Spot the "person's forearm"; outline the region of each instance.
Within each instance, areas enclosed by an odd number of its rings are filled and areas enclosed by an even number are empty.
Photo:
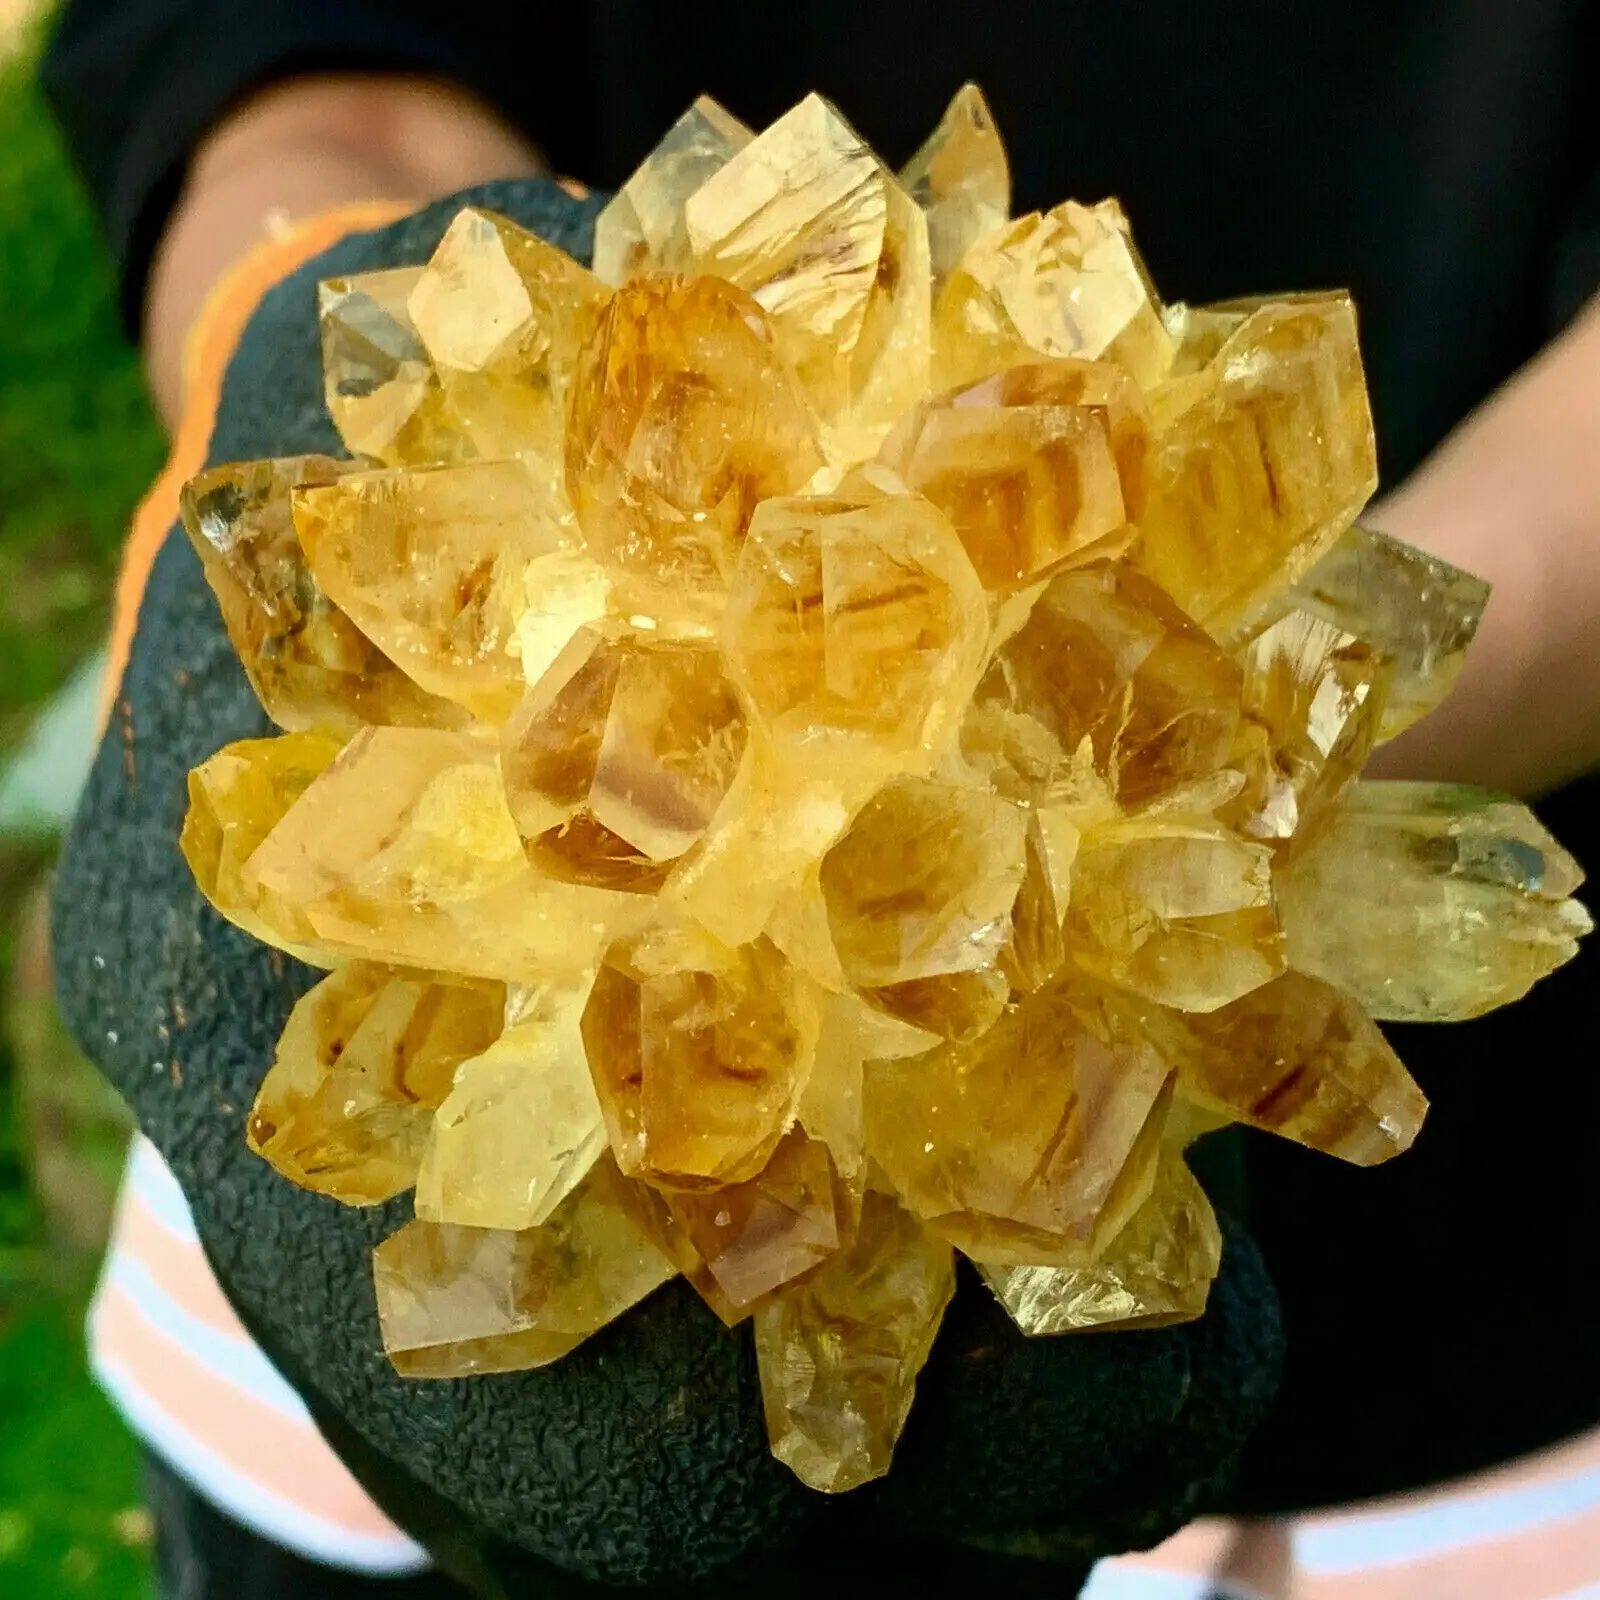
[[[179,414],[184,339],[206,295],[219,276],[257,242],[274,217],[292,220],[341,203],[371,199],[423,202],[477,182],[543,171],[540,153],[479,103],[452,88],[419,79],[340,75],[295,80],[269,89],[247,102],[209,134],[194,156],[183,191],[153,261],[145,308],[144,345],[148,375],[158,409],[170,426]]]
[[[1445,705],[1377,753],[1373,774],[1461,780],[1523,795],[1537,794],[1600,764],[1600,304],[1597,300],[1563,335],[1463,424],[1418,472],[1363,520],[1491,580],[1494,592],[1463,674]]]

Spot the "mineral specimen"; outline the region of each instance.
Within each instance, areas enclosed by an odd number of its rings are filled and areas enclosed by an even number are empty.
[[[1158,393],[1148,495],[1134,564],[1225,644],[1237,638],[1277,590],[1305,575],[1348,526],[1376,487],[1376,448],[1357,339],[1354,307],[1346,295],[1266,303],[1246,317],[1197,376],[1173,381],[1170,397]]]
[[[367,723],[454,726],[466,721],[465,712],[426,693],[339,609],[315,579],[291,518],[290,491],[337,483],[352,467],[325,457],[309,456],[215,468],[202,473],[185,485],[180,502],[183,521],[218,600],[232,643],[265,710],[279,726],[294,732],[319,727],[353,730]]]
[[[620,1194],[621,1182],[609,1160],[603,1160],[544,1224],[520,1231],[466,1227],[415,1220],[378,1246],[374,1254],[374,1284],[385,1349],[398,1372],[406,1376],[443,1378],[542,1367],[560,1358],[673,1276],[674,1268],[640,1231]]]
[[[1469,1019],[1513,1000],[1576,953],[1576,940],[1593,927],[1588,913],[1568,896],[1582,882],[1582,870],[1523,806],[1461,785],[1386,782],[1358,784],[1311,849],[1280,876],[1277,887],[1291,965],[1348,991],[1374,1018],[1399,1021],[1444,1021]]]
[[[413,1186],[437,1108],[448,1098],[457,1065],[491,1047],[502,1027],[504,992],[502,984],[441,979],[415,971],[353,961],[318,984],[295,1006],[246,1124],[249,1144],[281,1173],[302,1186],[352,1204],[378,1203]]]
[[[1023,1333],[1036,1337],[1104,1327],[1157,1327],[1192,1320],[1204,1311],[1210,1285],[1220,1265],[1221,1237],[1210,1203],[1179,1155],[1174,1151],[1162,1157],[1150,1195],[1091,1266],[983,1265],[979,1271]]]
[[[885,1195],[868,1194],[857,1242],[832,1258],[812,1278],[784,1292],[757,1314],[755,1336],[763,1396],[774,1454],[811,1487],[835,1494],[884,1474],[912,1403],[915,1379],[925,1361],[954,1286],[953,1253]]]
[[[1010,218],[1008,162],[980,93],[967,86],[899,178],[815,95],[760,133],[701,99],[600,214],[593,273],[497,215],[462,210],[428,263],[321,287],[327,406],[355,460],[304,457],[213,468],[188,486],[183,516],[244,667],[281,736],[231,745],[194,770],[181,846],[207,899],[252,935],[333,971],[294,1008],[247,1125],[250,1144],[290,1180],[354,1205],[415,1189],[414,1219],[377,1248],[373,1274],[384,1350],[406,1376],[454,1377],[551,1363],[677,1274],[755,1351],[772,1449],[810,1487],[839,1493],[886,1472],[953,1285],[955,1252],[967,1254],[1024,1335],[1159,1325],[1202,1314],[1222,1237],[1182,1150],[1202,1133],[1237,1122],[1362,1166],[1406,1150],[1427,1106],[1375,1021],[1466,1018],[1519,996],[1588,932],[1577,865],[1519,803],[1455,786],[1359,781],[1368,755],[1447,693],[1486,601],[1483,583],[1354,521],[1375,484],[1375,447],[1350,299],[1336,292],[1164,307],[1114,200]]]
[[[606,1146],[605,1128],[578,1026],[591,984],[587,974],[578,981],[518,988],[502,1030],[485,1049],[458,1065],[448,1095],[439,1102],[416,1180],[415,1215],[425,1221],[518,1231],[540,1225],[586,1175]]]
[[[734,154],[684,202],[683,215],[695,270],[746,288],[769,314],[775,334],[822,426],[830,462],[860,461],[927,389],[930,355],[929,224],[922,210],[834,108],[813,94]]]
[[[322,282],[318,294],[326,408],[351,453],[391,464],[466,459],[476,453],[445,403],[442,386],[408,312],[409,297],[423,276],[421,268],[401,268]]]
[[[1011,196],[1009,161],[989,108],[979,87],[969,82],[958,91],[936,129],[899,174],[900,183],[927,215],[931,272],[936,290],[973,244],[1008,221]]]
[[[693,265],[684,215],[685,202],[753,138],[751,131],[708,96],[702,96],[677,122],[595,220],[594,272],[604,283],[616,286],[645,272],[685,272]]]

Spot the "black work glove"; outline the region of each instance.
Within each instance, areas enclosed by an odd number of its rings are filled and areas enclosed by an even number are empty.
[[[834,1499],[807,1490],[769,1455],[749,1328],[727,1331],[679,1279],[546,1370],[452,1381],[405,1381],[383,1357],[371,1285],[370,1250],[411,1216],[410,1196],[363,1211],[294,1188],[246,1148],[243,1122],[292,1004],[317,976],[224,922],[201,898],[177,849],[188,770],[228,742],[270,731],[231,649],[196,556],[174,528],[152,571],[121,699],[62,858],[55,909],[57,983],[67,1019],[178,1175],[222,1287],[262,1346],[303,1396],[325,1434],[382,1507],[466,1584],[487,1595],[555,1597],[616,1585],[708,1595],[854,1594],[969,1577],[1010,1594],[1073,1594],[1096,1557],[1157,1542],[1208,1505],[1275,1389],[1281,1339],[1276,1299],[1252,1242],[1228,1223],[1221,1274],[1202,1322],[1169,1329],[1028,1341],[965,1267],[888,1478]],[[323,404],[315,302],[317,279],[425,261],[461,204],[492,207],[587,260],[599,199],[577,202],[545,180],[489,185],[332,248],[266,296],[227,375],[210,462],[343,449]]]

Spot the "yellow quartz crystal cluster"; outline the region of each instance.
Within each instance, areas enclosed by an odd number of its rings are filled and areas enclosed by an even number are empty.
[[[182,848],[211,903],[246,931],[329,971],[293,1011],[248,1123],[251,1146],[297,1184],[359,1206],[415,1189],[415,1218],[376,1250],[376,1296],[387,1354],[405,1375],[458,1376],[548,1364],[680,1273],[726,1324],[752,1323],[773,1451],[812,1487],[840,1491],[885,1472],[964,1253],[1026,1334],[1166,1324],[1199,1315],[1220,1257],[1218,1225],[1181,1152],[1201,1132],[1239,1121],[1363,1165],[1406,1149],[1426,1107],[1374,1020],[1463,1019],[1520,996],[1588,931],[1575,863],[1520,804],[1451,785],[1358,781],[1369,751],[1429,710],[1450,687],[1487,597],[1483,583],[1354,521],[1375,486],[1374,441],[1350,299],[1333,291],[1194,308],[1157,299],[1114,200],[1010,218],[1007,161],[980,94],[968,87],[906,170],[891,173],[827,102],[812,96],[758,136],[708,100],[691,109],[598,218],[593,271],[491,212],[462,210],[428,263],[321,286],[327,405],[351,453],[217,467],[187,486],[183,518],[277,737],[230,745],[193,772]]]

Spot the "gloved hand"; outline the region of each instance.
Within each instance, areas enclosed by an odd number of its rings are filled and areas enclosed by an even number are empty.
[[[410,1196],[362,1211],[293,1188],[245,1147],[244,1120],[289,1009],[316,975],[223,922],[201,898],[177,849],[188,770],[228,742],[268,732],[190,547],[174,528],[153,568],[119,705],[64,852],[55,897],[56,974],[64,1012],[81,1043],[119,1088],[181,1181],[219,1279],[236,1309],[379,1504],[465,1582],[487,1595],[556,1597],[616,1584],[703,1595],[853,1594],[972,1578],[1011,1594],[1072,1594],[1096,1557],[1158,1541],[1205,1507],[1274,1392],[1281,1342],[1277,1302],[1253,1243],[1231,1223],[1208,1316],[1185,1328],[1026,1341],[971,1271],[963,1272],[888,1478],[832,1500],[803,1488],[768,1452],[749,1328],[726,1331],[680,1279],[545,1371],[440,1382],[401,1380],[382,1355],[370,1278],[370,1249],[410,1217]],[[378,232],[346,239],[270,292],[249,325],[226,380],[210,462],[342,449],[323,404],[314,286],[323,277],[423,262],[462,203],[495,208],[587,260],[599,199],[576,202],[548,181],[514,181],[468,192]]]

